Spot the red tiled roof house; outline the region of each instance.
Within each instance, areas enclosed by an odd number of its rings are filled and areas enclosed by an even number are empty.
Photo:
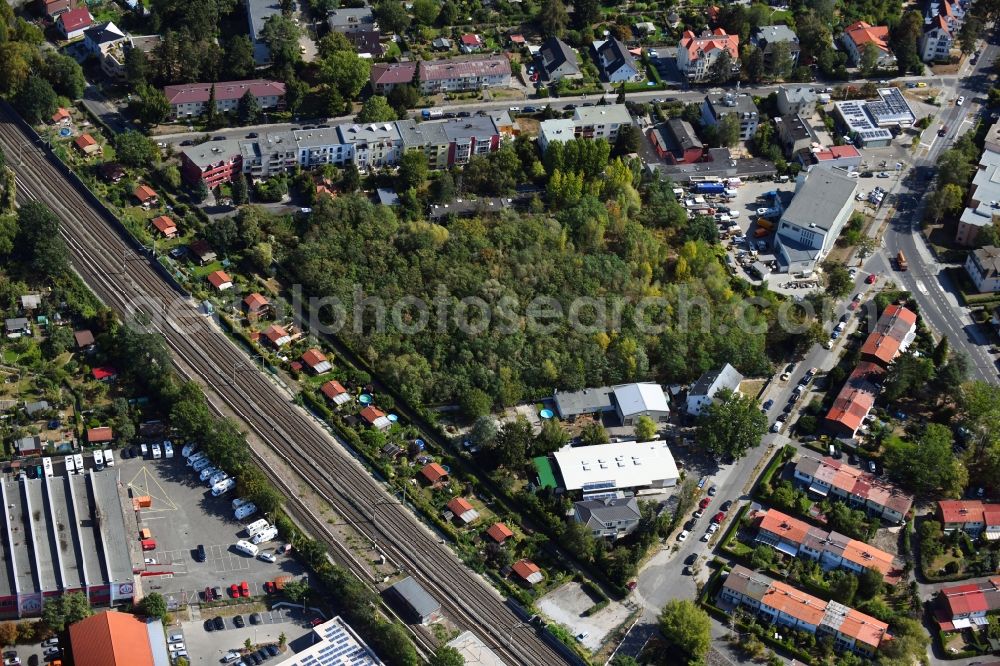
[[[335,405],[339,406],[352,400],[352,397],[345,387],[335,380],[332,380],[324,383],[321,387],[321,391],[327,399]]]
[[[431,486],[436,487],[442,485],[448,481],[448,472],[439,464],[434,462],[426,465],[421,469],[420,474]]]
[[[467,525],[478,519],[479,515],[469,501],[460,497],[456,497],[449,502],[446,506],[447,511],[452,515],[453,519],[463,525]]]
[[[170,216],[162,215],[156,217],[151,220],[152,225],[166,238],[175,238],[178,232],[176,225]]]
[[[531,561],[526,559],[522,559],[514,564],[512,568],[513,573],[525,584],[532,586],[542,581],[544,576],[539,567]]]
[[[170,105],[173,117],[190,117],[205,114],[214,86],[216,112],[223,113],[237,110],[240,100],[248,91],[255,96],[262,109],[274,109],[283,107],[285,94],[285,83],[261,79],[207,83],[193,83],[165,86],[163,91]]]
[[[74,146],[82,153],[87,156],[92,155],[100,151],[101,147],[91,135],[87,134],[82,134],[74,140]]]
[[[388,429],[392,424],[392,422],[385,413],[376,407],[370,405],[361,410],[360,415],[361,419],[369,426],[382,430]]]
[[[210,273],[206,278],[215,290],[220,291],[231,289],[233,286],[232,278],[225,272],[221,270]]]
[[[263,318],[271,317],[273,309],[268,299],[259,293],[251,293],[243,299],[242,306],[247,319],[252,322],[256,322]]]
[[[158,195],[152,188],[144,184],[139,184],[133,192],[133,195],[143,207],[149,207],[158,203]]]
[[[99,427],[86,430],[86,436],[87,442],[91,444],[100,443],[105,443],[113,441],[113,432],[111,427]]]
[[[332,367],[324,354],[319,349],[311,348],[302,355],[301,359],[304,365],[310,369],[314,374],[319,375],[330,371]]]
[[[508,539],[513,537],[514,533],[502,522],[497,522],[490,526],[486,531],[487,536],[496,543],[501,545]]]
[[[290,343],[291,341],[291,337],[283,327],[276,325],[272,325],[264,331],[263,335],[270,343],[274,348],[280,348]]]
[[[79,7],[65,12],[61,13],[56,20],[56,26],[58,31],[62,34],[65,39],[73,39],[83,35],[84,31],[93,24],[93,18],[86,7]]]

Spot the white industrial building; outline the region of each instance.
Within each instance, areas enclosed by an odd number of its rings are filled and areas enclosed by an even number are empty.
[[[657,489],[675,486],[679,477],[678,469],[666,442],[659,440],[641,443],[632,441],[578,447],[565,447],[554,454],[563,480],[563,488],[570,491],[579,490],[586,494],[605,494],[615,490],[638,489]]]
[[[634,426],[639,417],[646,416],[650,418],[655,422],[665,422],[669,417],[669,408],[666,396],[659,384],[649,382],[620,385],[614,387],[612,392],[615,408],[622,425],[627,426]]]
[[[835,114],[849,138],[857,145],[864,148],[883,147],[891,143],[892,135],[889,130],[878,127],[865,110],[865,102],[858,100],[834,102]]]
[[[781,216],[775,238],[775,251],[781,272],[806,275],[811,274],[817,266],[829,253],[854,209],[854,200],[858,187],[858,181],[833,169],[816,169],[801,177],[792,202]]]

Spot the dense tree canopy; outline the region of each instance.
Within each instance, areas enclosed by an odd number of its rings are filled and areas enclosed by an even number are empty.
[[[933,497],[959,497],[967,482],[967,473],[961,461],[955,458],[952,449],[953,441],[951,431],[948,427],[930,422],[913,441],[905,441],[891,437],[886,443],[884,460],[887,472],[902,486],[918,494]]]
[[[698,423],[698,442],[707,450],[718,456],[726,458],[739,458],[759,443],[767,428],[767,417],[760,409],[754,396],[746,396],[724,389],[715,395],[715,399],[705,407]]]
[[[688,599],[668,601],[659,616],[659,625],[672,654],[676,659],[676,664],[699,664],[708,651],[711,643],[711,622],[707,613],[694,602]]]

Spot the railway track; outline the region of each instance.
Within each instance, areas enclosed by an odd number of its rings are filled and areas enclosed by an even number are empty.
[[[554,664],[578,662],[550,646],[543,636],[530,629],[487,582],[467,568],[441,540],[396,499],[337,441],[254,367],[245,353],[197,312],[194,301],[174,289],[144,255],[138,254],[51,160],[56,159],[38,147],[6,109],[0,107],[0,141],[17,176],[19,196],[44,202],[61,220],[62,232],[70,248],[74,268],[103,302],[129,322],[140,314],[150,330],[160,332],[174,355],[196,373],[199,380],[268,445],[278,452],[353,528],[379,548],[393,564],[419,581],[442,603],[443,610],[456,624],[475,631],[491,648],[512,664]],[[315,536],[335,542],[325,528]],[[355,571],[370,580],[370,570]],[[301,504],[292,493],[287,501]]]

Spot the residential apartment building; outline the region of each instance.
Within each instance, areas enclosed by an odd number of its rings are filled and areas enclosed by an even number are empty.
[[[719,369],[706,372],[689,388],[686,404],[686,410],[690,416],[699,416],[707,405],[713,401],[716,394],[723,390],[727,390],[737,393],[744,378],[733,366],[727,363]]]
[[[794,478],[814,494],[825,497],[829,496],[846,501],[856,508],[863,509],[892,523],[901,524],[913,505],[913,498],[889,483],[873,475],[829,457],[818,458],[811,456],[801,456],[794,469]]]
[[[716,125],[725,116],[734,114],[739,121],[741,141],[746,141],[753,137],[756,132],[759,122],[759,112],[750,95],[729,93],[707,94],[701,106],[701,113],[703,121],[706,125]]]
[[[612,104],[608,105],[587,107],[579,107],[575,110],[573,120],[575,138],[592,139],[602,138],[613,144],[616,139],[620,128],[634,124],[632,118],[625,104]]]
[[[713,64],[717,61],[723,52],[728,52],[733,63],[733,67],[738,69],[739,49],[739,35],[728,35],[722,28],[717,28],[710,33],[706,32],[697,37],[690,29],[684,32],[676,50],[676,62],[680,73],[692,82],[700,82],[708,78]]]
[[[374,92],[378,95],[386,96],[397,86],[413,83],[417,73],[417,62],[402,62],[400,63],[376,63],[371,66],[370,83]]]
[[[538,145],[543,154],[552,143],[563,143],[574,140],[576,137],[574,120],[570,119],[557,118],[542,121],[539,125]]]
[[[77,3],[73,0],[38,0],[37,6],[39,11],[47,18],[54,19],[60,14],[75,8]]]
[[[99,61],[103,73],[111,79],[121,81],[125,76],[125,50],[131,47],[130,39],[113,22],[108,21],[88,28],[84,33],[84,47],[89,54],[93,56]]]
[[[403,120],[396,123],[401,137],[403,154],[413,151],[420,151],[426,156],[429,168],[434,169],[442,169],[449,167],[450,140],[443,127],[443,123],[437,122],[426,122],[418,123],[412,120]]]
[[[854,369],[837,395],[825,418],[825,425],[838,436],[850,439],[855,437],[862,428],[873,407],[885,374],[884,368],[872,362],[861,362]]]
[[[327,21],[330,31],[344,33],[374,29],[376,25],[372,8],[367,6],[361,7],[339,7],[328,12]]]
[[[857,574],[867,569],[874,569],[894,583],[901,571],[891,554],[862,542],[833,531],[827,531],[804,522],[775,509],[770,509],[751,516],[757,530],[756,540],[792,557],[803,557],[819,562],[824,569],[843,569]]]
[[[1000,611],[1000,577],[994,577],[987,580],[942,588],[938,593],[935,616],[940,629],[947,632],[976,627],[983,627],[989,624],[987,615]]]
[[[245,0],[245,8],[248,21],[248,31],[253,47],[255,61],[258,66],[270,64],[271,60],[270,48],[262,37],[263,29],[268,19],[275,15],[281,15],[281,4],[276,0]]]
[[[1000,248],[990,245],[969,252],[965,265],[965,269],[976,288],[980,293],[996,292],[1000,291]]]
[[[1000,212],[1000,122],[995,122],[988,132],[984,144],[984,149],[979,161],[968,196],[967,206],[960,217],[956,235],[956,243],[968,246],[974,246],[980,229],[997,223],[997,217]]]
[[[632,532],[638,525],[641,519],[641,514],[637,499],[633,496],[627,497],[615,497],[598,500],[587,500],[574,502],[574,519],[587,527],[595,538],[610,538],[615,539],[623,537]]]
[[[798,116],[789,114],[774,118],[774,122],[779,142],[786,157],[791,157],[802,151],[807,151],[814,145],[818,145],[818,138],[806,121]]]
[[[544,76],[546,80],[555,82],[564,79],[577,79],[582,77],[576,52],[572,47],[556,37],[551,37],[542,44],[536,58],[539,70]]]
[[[665,488],[675,486],[679,478],[679,472],[667,442],[658,440],[640,443],[632,441],[574,447],[568,445],[552,454],[557,463],[562,480],[562,487],[569,491],[581,491],[584,499],[603,499],[616,491],[646,488]]]
[[[891,639],[886,623],[837,602],[823,600],[805,593],[780,581],[775,581],[738,564],[727,575],[718,596],[719,601],[724,605],[739,607],[749,610],[768,622],[807,632],[821,638],[827,636],[832,637],[835,649],[842,651],[850,650],[866,657],[873,657],[883,641]]]
[[[815,111],[818,97],[813,88],[804,86],[779,86],[776,97],[778,109],[781,115],[800,115],[806,118],[812,116]]]
[[[775,247],[780,271],[795,274],[811,274],[817,266],[829,253],[847,221],[854,210],[854,199],[858,188],[857,179],[853,179],[829,169],[814,170],[805,176],[800,175],[794,198],[788,208],[782,213],[775,237]]]
[[[858,21],[845,28],[842,40],[852,64],[856,66],[860,63],[864,50],[869,43],[874,44],[878,51],[878,58],[877,62],[879,67],[894,67],[897,61],[888,46],[889,30],[887,26],[873,26],[864,21]]]
[[[500,133],[492,117],[488,115],[477,115],[468,118],[449,120],[441,124],[449,143],[448,166],[467,164],[473,156],[484,156],[499,149],[501,140]]]
[[[800,51],[799,39],[794,31],[786,25],[759,26],[750,39],[751,43],[758,47],[763,53],[765,65],[769,69],[775,65],[774,61],[777,50],[776,44],[787,44],[792,69],[798,66]]]
[[[901,353],[905,352],[916,336],[916,329],[917,317],[916,313],[903,306],[895,304],[891,304],[886,307],[875,326],[867,338],[861,349],[861,358],[875,363],[887,368]]]
[[[341,142],[346,146],[350,146],[353,157],[352,161],[360,169],[395,165],[398,161],[401,154],[402,140],[400,133],[395,123],[346,124],[338,126],[339,137]]]
[[[199,116],[205,113],[214,88],[216,112],[222,113],[235,111],[238,107],[240,99],[248,92],[252,93],[257,99],[262,109],[273,109],[280,108],[284,105],[285,84],[280,82],[260,79],[211,83],[178,84],[164,87],[163,91],[171,107],[173,118]]]
[[[944,17],[939,15],[932,18],[930,22],[925,24],[920,43],[920,52],[922,61],[930,63],[935,62],[949,62],[951,51],[954,45],[954,39],[950,28]]]
[[[432,94],[442,92],[476,91],[484,88],[509,86],[511,71],[510,62],[505,55],[498,56],[480,56],[428,61],[421,61],[418,66],[418,80],[422,94]]]
[[[239,140],[228,140],[218,142],[211,141],[183,149],[180,155],[182,177],[190,184],[195,184],[202,179],[210,190],[223,183],[231,181],[234,175],[242,171],[243,164]]]
[[[985,503],[979,500],[944,500],[938,502],[937,515],[942,524],[942,531],[947,534],[957,530],[962,531],[975,538],[980,536],[989,541],[995,541],[1000,539],[1000,504],[992,503]]]
[[[595,58],[595,63],[600,71],[602,80],[612,83],[619,83],[642,80],[644,75],[640,66],[624,44],[613,36],[607,39],[593,42],[592,47]]]

